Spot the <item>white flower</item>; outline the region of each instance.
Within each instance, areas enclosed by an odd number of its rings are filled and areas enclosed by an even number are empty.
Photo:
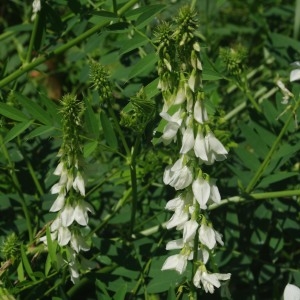
[[[84,251],[88,251],[90,248],[87,244],[84,239],[81,235],[80,233],[72,233],[70,243],[71,243],[71,247],[78,253],[82,250]]]
[[[163,134],[161,138],[164,144],[168,144],[174,139],[176,139],[177,132],[180,127],[183,120],[181,114],[182,116],[182,114],[181,110],[179,110],[171,116],[167,113],[166,112],[162,112],[161,111],[160,116],[168,122],[163,131]]]
[[[193,182],[192,187],[192,188],[194,196],[199,204],[201,209],[207,209],[207,205],[206,205],[209,198],[211,192],[210,191],[211,187],[209,183],[205,180],[203,178],[199,178],[199,177]]]
[[[199,240],[202,244],[206,246],[211,250],[215,247],[217,242],[222,245],[224,245],[223,241],[222,240],[222,236],[216,231],[211,227],[205,224],[201,224],[199,231]]]
[[[60,192],[58,196],[52,205],[50,209],[50,212],[56,212],[62,209],[65,203],[65,192],[63,191],[64,192]]]
[[[186,222],[183,227],[183,242],[185,243],[191,241],[193,241],[198,227],[198,223],[194,220],[190,220]]]
[[[71,238],[71,234],[70,230],[66,227],[61,226],[61,227],[58,228],[58,237],[57,235],[58,244],[61,246],[66,246],[69,242]]]
[[[61,176],[61,174],[65,171],[64,164],[63,162],[60,162],[57,166],[54,172],[53,173],[54,175]]]
[[[32,4],[33,9],[33,13],[36,13],[41,10],[41,1],[39,0],[34,0]]]
[[[182,249],[184,245],[183,240],[184,239],[176,239],[178,240],[173,240],[168,242],[166,246],[166,250]]]
[[[285,86],[282,81],[279,80],[276,82],[278,87],[280,88],[282,93],[283,93],[283,98],[281,103],[283,104],[287,104],[289,99],[289,98],[294,96]]]
[[[50,191],[52,195],[53,194],[58,194],[60,193],[65,194],[65,186],[59,183],[57,183],[53,185]]]
[[[292,70],[290,74],[290,81],[292,82],[300,79],[300,62],[298,61],[294,62],[291,65],[294,67],[296,67],[296,69]]]
[[[216,203],[220,203],[221,199],[221,198],[218,188],[215,184],[215,180],[212,180],[211,178],[209,185],[210,183],[210,194],[209,199]]]
[[[166,185],[170,185],[176,189],[176,190],[180,190],[185,188],[191,184],[193,175],[192,174],[191,170],[184,164],[183,159],[184,161],[184,156],[181,156],[174,164],[173,166],[167,166],[164,172],[163,179],[163,180]]]
[[[79,225],[86,226],[88,223],[88,211],[92,213],[94,213],[94,211],[91,205],[90,204],[83,200],[79,201],[74,210],[74,218]]]
[[[188,257],[184,255],[180,254],[176,254],[176,255],[169,256],[164,263],[161,270],[175,270],[180,274],[182,274],[185,270],[187,265],[187,261]]]
[[[291,284],[287,284],[284,290],[284,292],[283,296],[284,300],[300,300],[300,289],[295,285]]]
[[[205,271],[202,271],[200,266],[196,272],[193,279],[193,282],[196,287],[201,288],[201,283],[206,293],[208,292],[212,294],[214,291],[214,287],[218,288],[221,286],[220,281],[221,280],[226,280],[230,279],[231,275],[230,273],[224,274],[216,273],[212,273],[210,274]]]
[[[202,100],[197,100],[194,106],[194,118],[198,123],[203,124],[208,120],[208,117],[206,109]]]
[[[206,151],[208,158],[208,164],[213,164],[215,160],[216,161],[222,161],[226,159],[226,155],[229,153],[227,151],[221,142],[216,138],[212,132],[208,132],[206,136],[205,137],[206,147]]]
[[[177,208],[169,221],[167,222],[166,227],[168,229],[170,229],[174,227],[180,227],[188,221],[189,215],[187,210],[183,208],[185,207],[184,206]]]
[[[195,91],[200,85],[200,78],[198,72],[194,69],[193,69],[188,81],[188,85],[190,89],[194,92],[195,92]]]
[[[183,134],[182,142],[182,146],[180,150],[181,155],[182,154],[186,154],[189,151],[194,147],[194,136],[193,127],[187,127]]]
[[[175,211],[177,207],[183,206],[184,205],[184,201],[181,197],[181,195],[179,195],[179,196],[175,198],[168,201],[165,207],[167,209],[173,211]]]
[[[67,203],[64,207],[60,214],[62,226],[67,227],[71,225],[73,223],[74,219],[74,208],[71,204]]]
[[[76,178],[75,179],[73,183],[73,188],[83,196],[85,196],[85,185],[84,180],[80,172],[77,172]]]
[[[206,144],[205,139],[203,135],[202,130],[200,129],[197,134],[196,137],[194,147],[195,156],[201,159],[202,161],[207,162],[208,162],[208,157],[206,151]]]

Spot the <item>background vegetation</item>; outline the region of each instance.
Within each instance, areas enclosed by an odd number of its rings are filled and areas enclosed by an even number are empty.
[[[160,121],[159,113],[162,108],[162,98],[157,87],[155,28],[163,20],[172,20],[182,5],[190,5],[189,1],[150,0],[136,1],[49,0],[43,2],[38,21],[32,21],[32,1],[11,0],[0,4],[0,112],[1,116],[0,139],[0,235],[2,244],[0,278],[2,295],[9,294],[16,299],[84,299],[131,299],[187,299],[188,287],[186,280],[191,271],[180,277],[176,272],[159,270],[169,253],[164,249],[167,242],[178,237],[175,231],[168,231],[162,226],[172,215],[164,209],[166,202],[175,195],[174,190],[163,185],[162,180],[164,169],[170,161],[175,159],[178,149],[153,142],[153,134]],[[300,84],[289,82],[290,63],[300,60],[300,1],[268,0],[263,1],[213,0],[197,0],[196,5],[199,21],[198,34],[202,49],[204,89],[209,102],[209,112],[222,120],[219,128],[230,150],[227,160],[214,166],[212,173],[218,180],[218,186],[223,200],[221,205],[212,207],[210,216],[216,229],[224,235],[224,247],[219,247],[214,257],[214,266],[223,273],[232,273],[231,279],[226,290],[219,289],[211,296],[198,291],[199,298],[212,299],[231,298],[225,291],[229,291],[233,299],[280,299],[287,282],[300,286],[299,263],[300,259],[299,164],[300,135],[295,123],[298,112],[281,103],[282,95],[275,83],[280,78],[299,100]],[[59,272],[54,268],[48,253],[38,239],[40,230],[55,217],[49,210],[55,197],[50,194],[50,188],[58,178],[52,174],[57,165],[57,155],[61,142],[61,118],[59,114],[60,100],[65,93],[72,93],[85,103],[83,140],[87,191],[86,200],[95,208],[95,214],[89,218],[91,250],[84,255],[94,263],[94,269],[82,276],[79,284],[72,285],[67,270]],[[145,91],[145,98],[155,103],[155,111],[147,120],[147,126],[141,131],[138,124],[125,117],[139,118],[131,101],[142,86]],[[109,70],[113,97],[108,100],[92,86],[96,83],[90,78],[91,62],[99,62]],[[136,207],[132,206],[134,184],[137,184]],[[134,181],[130,172],[133,165],[136,171]],[[232,60],[235,52],[241,61]]]

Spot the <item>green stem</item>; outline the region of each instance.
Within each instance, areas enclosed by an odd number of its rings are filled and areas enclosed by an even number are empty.
[[[29,46],[27,52],[26,61],[25,59],[26,64],[30,62],[31,60],[33,48],[34,43],[36,36],[39,23],[40,13],[38,12],[35,17],[33,30],[30,39]]]
[[[10,156],[4,142],[2,135],[0,133],[0,143],[4,156],[8,163],[8,167],[10,171],[11,177],[16,190],[19,196],[19,201],[22,207],[23,212],[25,217],[27,227],[29,238],[29,242],[33,242],[33,231],[30,219],[30,215],[27,207],[25,201],[24,197],[22,193],[20,184],[16,175],[14,167],[14,163],[11,161]]]
[[[252,191],[256,184],[260,179],[268,165],[279,144],[289,125],[293,117],[293,113],[290,113],[283,127],[267,155],[252,179],[249,183],[244,192],[248,194]]]
[[[245,201],[250,199],[257,200],[262,200],[274,198],[283,198],[287,197],[300,196],[300,190],[286,190],[284,191],[271,192],[259,193],[254,193],[249,195],[248,197],[236,196],[221,200],[220,203],[216,204],[216,203],[209,206],[207,210],[213,210],[218,208],[229,203],[236,203],[245,202]]]
[[[22,65],[19,69],[9,75],[0,81],[0,89],[12,81],[18,78],[25,73],[46,61],[51,57],[58,55],[64,52],[70,48],[78,44],[87,38],[99,31],[103,27],[109,24],[110,22],[109,20],[105,20],[80,35],[72,40],[61,46],[55,49],[49,53],[42,55],[34,60],[30,63],[26,63]],[[122,15],[130,8],[140,0],[130,0],[122,7],[117,11],[118,15]]]
[[[136,213],[137,209],[137,200],[138,196],[137,191],[137,185],[136,166],[136,158],[141,139],[141,135],[139,135],[136,139],[133,149],[131,157],[130,168],[131,181],[132,193],[132,207],[131,214],[130,231],[130,236],[129,234],[130,238],[132,234],[134,229]]]

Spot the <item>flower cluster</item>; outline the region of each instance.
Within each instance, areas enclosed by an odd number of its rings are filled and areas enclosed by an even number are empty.
[[[50,209],[50,212],[57,212],[57,216],[50,226],[51,236],[51,240],[57,240],[58,245],[66,250],[66,256],[65,260],[69,266],[72,282],[74,283],[78,280],[80,264],[77,258],[77,254],[81,251],[86,251],[90,248],[81,232],[83,227],[88,226],[88,212],[93,212],[91,205],[84,200],[85,194],[85,184],[83,176],[82,163],[81,142],[79,137],[79,133],[81,126],[81,117],[83,110],[83,105],[74,97],[70,95],[65,95],[62,100],[62,104],[63,142],[58,154],[60,161],[54,172],[55,175],[60,176],[59,181],[52,186],[51,193],[57,195],[57,197]],[[40,239],[45,242],[47,241],[45,236]]]
[[[226,159],[228,152],[214,132],[205,105],[205,96],[202,85],[202,64],[200,58],[200,45],[195,34],[197,24],[194,12],[185,6],[178,15],[174,32],[171,24],[163,23],[160,27],[157,35],[159,62],[158,66],[159,80],[158,88],[162,91],[164,105],[161,113],[162,121],[162,132],[161,141],[166,145],[175,142],[179,145],[179,157],[173,164],[166,167],[163,178],[164,184],[172,186],[178,193],[175,198],[167,202],[166,209],[172,211],[173,215],[166,225],[167,229],[175,228],[182,232],[182,238],[171,241],[166,245],[166,250],[178,249],[179,253],[168,257],[163,265],[162,270],[175,270],[181,274],[186,270],[188,261],[194,261],[193,285],[198,288],[202,287],[207,292],[213,293],[215,288],[219,288],[222,280],[228,280],[231,274],[210,273],[207,269],[207,264],[211,255],[217,244],[223,245],[221,234],[215,230],[205,214],[209,204],[220,202],[221,197],[215,180],[202,170],[201,166],[211,165],[218,161],[222,161]]]

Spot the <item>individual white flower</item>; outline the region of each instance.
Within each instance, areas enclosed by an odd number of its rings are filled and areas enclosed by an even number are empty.
[[[71,225],[73,223],[74,219],[74,208],[71,204],[67,203],[62,210],[60,215],[61,219],[62,226],[67,227]]]
[[[41,1],[39,0],[34,0],[32,4],[33,12],[31,19],[33,21],[35,19],[37,12],[41,10]]]
[[[198,72],[194,69],[193,69],[189,78],[188,83],[189,88],[194,92],[196,91],[200,84],[200,78]]]
[[[182,274],[185,270],[187,265],[187,261],[188,257],[186,255],[178,254],[174,254],[176,255],[169,256],[164,263],[161,269],[162,271],[165,270],[175,270],[180,274]]]
[[[284,290],[283,299],[286,300],[300,300],[300,288],[295,285],[291,284],[287,284]]]
[[[184,205],[184,201],[181,197],[181,195],[179,195],[179,196],[175,198],[168,201],[165,207],[168,210],[174,211],[177,210],[175,209]]]
[[[194,276],[193,281],[194,285],[199,288],[201,288],[201,284],[206,293],[208,292],[212,294],[214,291],[214,287],[219,288],[221,285],[220,280],[226,280],[230,279],[231,275],[230,273],[225,274],[217,273],[206,273],[208,272],[202,270],[201,265],[197,270]]]
[[[184,246],[183,239],[179,239],[175,240],[172,240],[168,242],[166,246],[166,250],[182,249]]]
[[[61,226],[61,227],[58,228],[58,233],[57,240],[59,245],[62,246],[66,246],[69,242],[71,238],[71,234],[70,230],[66,227]]]
[[[189,125],[184,131],[182,141],[182,146],[180,150],[181,155],[182,154],[186,154],[189,151],[194,147],[194,134],[193,127],[189,127]]]
[[[229,153],[227,151],[221,142],[216,138],[214,134],[211,131],[207,133],[205,137],[206,147],[206,151],[208,158],[208,164],[211,164],[215,162],[213,161],[222,161],[226,159],[226,155]]]
[[[283,98],[281,103],[283,104],[287,104],[289,100],[289,98],[293,97],[294,96],[285,86],[281,80],[276,81],[277,85],[280,89],[283,94]]]
[[[182,116],[182,112],[183,111],[179,110],[171,116],[167,113],[165,112],[161,112],[160,115],[161,117],[167,121],[168,121],[167,125],[164,127],[163,134],[161,138],[164,144],[168,144],[174,139],[176,139],[176,137],[178,130],[180,127],[183,120]]]
[[[185,188],[190,185],[192,181],[193,175],[190,169],[185,165],[184,160],[184,156],[182,155],[174,164],[173,166],[167,166],[164,172],[163,179],[163,180],[166,185],[170,185],[176,189],[176,190],[180,190]]]
[[[190,220],[186,222],[183,227],[183,242],[185,243],[191,241],[193,241],[198,227],[198,223],[194,220]]]
[[[77,233],[73,232],[71,236],[71,238],[70,243],[72,248],[78,253],[82,250],[83,251],[88,251],[90,248],[83,237],[82,237],[80,233]]]
[[[300,62],[298,61],[294,62],[291,65],[294,67],[296,67],[296,69],[292,70],[290,74],[290,81],[292,82],[300,79]]]
[[[85,185],[84,180],[80,172],[77,172],[77,174],[73,183],[73,188],[83,196],[85,196]]]
[[[175,212],[170,219],[166,224],[166,228],[169,229],[173,228],[174,227],[180,227],[185,224],[188,220],[189,218],[189,214],[187,208],[186,210],[184,206],[180,207],[178,207],[175,211]]]
[[[203,124],[208,120],[208,117],[206,109],[202,100],[197,100],[194,106],[194,118],[198,123]]]
[[[50,192],[52,193],[50,194],[58,194],[60,193],[65,194],[65,186],[59,183],[54,184],[51,188]]]
[[[57,166],[54,172],[53,173],[54,175],[61,176],[61,175],[65,170],[65,166],[64,168],[65,164],[62,162],[60,162]]]
[[[204,223],[202,224],[201,225],[199,231],[199,240],[202,244],[206,246],[211,250],[215,247],[217,242],[222,245],[224,245],[224,244],[222,240],[222,236],[216,231],[211,227]]]
[[[92,213],[94,213],[94,211],[91,205],[85,201],[84,200],[80,200],[75,207],[74,212],[74,218],[77,223],[83,226],[86,226],[88,223],[88,211]]]
[[[64,207],[65,201],[65,192],[60,192],[58,196],[52,205],[50,209],[50,212],[56,212],[60,210]]]
[[[173,104],[176,105],[180,104],[184,102],[186,98],[186,95],[184,87],[180,86],[178,89],[176,94],[174,100]]]
[[[201,177],[199,177],[193,182],[192,187],[192,188],[194,196],[199,204],[201,209],[207,209],[207,204],[208,198],[209,200],[211,186],[210,185],[206,180]]]
[[[203,134],[201,129],[199,129],[197,134],[196,137],[194,147],[195,156],[199,158],[204,162],[208,162],[208,158],[206,150],[206,142]]]
[[[220,203],[221,200],[221,196],[220,195],[219,190],[215,183],[215,180],[211,179],[210,180],[210,194],[209,199],[215,203]]]

